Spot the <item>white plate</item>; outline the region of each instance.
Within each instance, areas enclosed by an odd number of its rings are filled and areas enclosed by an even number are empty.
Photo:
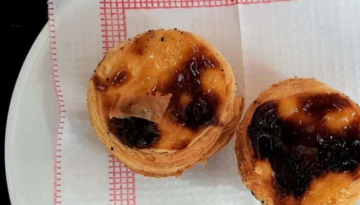
[[[54,186],[54,150],[56,131],[59,117],[58,110],[58,103],[53,85],[48,25],[46,25],[35,41],[23,65],[14,90],[10,106],[7,123],[5,149],[5,154],[6,174],[10,197],[12,205],[46,205],[53,204]]]

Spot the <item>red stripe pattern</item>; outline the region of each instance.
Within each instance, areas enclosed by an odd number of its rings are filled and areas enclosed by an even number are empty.
[[[209,7],[213,7],[230,6],[238,4],[251,4],[268,3],[288,1],[293,1],[291,0],[101,0],[101,5],[100,9],[104,11],[104,9],[118,9],[122,10],[131,9],[156,9],[179,8],[188,8]],[[107,14],[114,13],[110,11],[105,13]]]
[[[54,178],[54,204],[59,205],[62,203],[61,196],[61,176],[62,178],[61,169],[62,169],[61,164],[62,159],[61,158],[62,148],[63,132],[65,124],[66,112],[65,106],[65,102],[63,98],[63,94],[61,88],[59,76],[58,64],[56,46],[55,24],[54,15],[54,2],[50,0],[48,3],[49,26],[50,36],[50,40],[52,64],[52,71],[54,86],[58,100],[59,106],[59,112],[60,116],[59,123],[57,129],[56,146],[54,164],[54,173],[55,171]]]
[[[109,191],[110,189],[110,200],[111,204],[116,205],[135,205],[136,203],[135,190],[135,177],[133,172],[111,155],[109,155],[109,176],[110,186]]]

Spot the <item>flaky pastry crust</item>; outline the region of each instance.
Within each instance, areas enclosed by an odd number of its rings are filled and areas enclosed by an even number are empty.
[[[135,172],[146,176],[159,177],[178,176],[182,174],[184,170],[194,166],[197,162],[202,162],[225,146],[232,137],[238,125],[243,106],[243,97],[236,97],[236,86],[232,68],[222,55],[209,43],[202,38],[193,34],[175,29],[176,30],[152,30],[125,41],[111,50],[99,64],[94,75],[89,84],[87,97],[90,117],[95,132],[108,151]],[[183,119],[174,120],[171,108],[172,101],[179,92],[173,92],[172,88],[166,89],[179,82],[170,83],[166,88],[167,82],[178,72],[190,72],[185,69],[193,69],[194,64],[199,67],[196,75],[206,76],[198,78],[202,81],[200,86],[208,86],[210,95],[213,91],[218,98],[213,121],[208,120],[197,124],[193,126],[185,119],[183,123],[177,123]],[[109,117],[125,118],[131,115],[149,120],[156,123],[161,131],[160,140],[151,147],[141,148],[126,145],[113,133],[109,131]],[[194,97],[185,93],[179,98],[186,108]],[[213,80],[218,76],[222,76],[220,80],[223,84],[219,85]],[[184,75],[179,75],[175,78],[179,81],[184,79]],[[174,140],[168,140],[173,134]],[[163,89],[158,87],[165,84]],[[214,71],[215,75],[207,70]],[[178,65],[191,65],[189,67]],[[200,69],[200,64],[205,67]],[[199,58],[198,53],[202,54]]]

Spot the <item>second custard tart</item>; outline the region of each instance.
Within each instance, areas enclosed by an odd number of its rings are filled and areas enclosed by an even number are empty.
[[[180,175],[185,169],[205,160],[218,151],[231,139],[238,124],[242,108],[243,97],[236,97],[236,88],[234,75],[231,67],[222,55],[210,44],[200,37],[190,33],[175,29],[173,30],[150,30],[124,42],[112,49],[99,64],[89,84],[88,95],[88,106],[92,124],[99,138],[105,145],[109,152],[135,172],[148,176],[162,177]]]
[[[289,79],[279,83],[262,92],[256,100],[251,104],[240,125],[237,136],[236,149],[239,169],[245,183],[255,197],[267,205],[346,205],[355,204],[360,195],[360,108],[350,98],[328,86],[314,79]]]

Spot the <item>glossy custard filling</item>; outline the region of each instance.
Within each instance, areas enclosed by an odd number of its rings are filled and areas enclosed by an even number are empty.
[[[267,102],[257,107],[247,131],[254,151],[254,158],[262,160],[269,160],[274,174],[274,187],[282,197],[291,195],[298,198],[303,196],[305,192],[309,189],[311,182],[329,172],[338,173],[347,173],[352,174],[360,166],[360,132],[359,128],[360,118],[358,114],[358,107],[354,107],[349,101],[338,94],[321,94],[319,95],[303,95],[291,97],[280,100]]]
[[[217,53],[210,52],[205,45],[190,34],[177,30],[159,31],[149,31],[141,36],[129,41],[122,47],[118,47],[117,52],[110,53],[106,58],[104,63],[100,63],[93,78],[100,111],[108,123],[109,131],[118,137],[123,144],[136,148],[152,148],[170,150],[177,150],[186,148],[199,131],[205,127],[218,125],[219,110],[223,97],[227,95],[227,89],[226,74],[217,59]]]

